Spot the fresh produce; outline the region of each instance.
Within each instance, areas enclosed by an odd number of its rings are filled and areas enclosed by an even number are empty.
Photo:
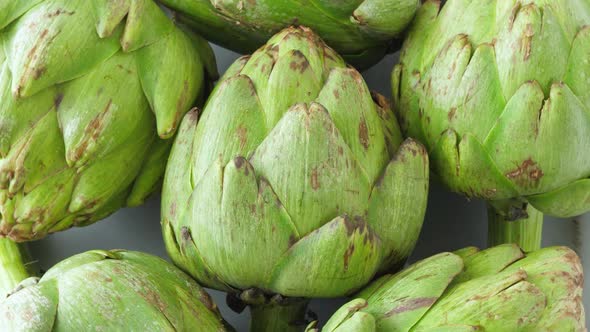
[[[239,300],[253,305],[253,331],[289,331],[297,313],[304,313],[304,300],[294,302],[293,297],[334,297],[350,294],[371,280],[375,274],[400,267],[412,250],[420,231],[426,207],[429,169],[427,155],[422,145],[411,139],[403,141],[394,116],[387,102],[382,96],[370,93],[361,75],[350,67],[309,29],[291,27],[280,32],[254,54],[240,58],[228,70],[211,95],[197,126],[197,111],[190,112],[184,118],[170,155],[162,194],[162,228],[169,255],[175,263],[206,286],[234,293]]]
[[[466,248],[453,253],[442,253],[423,260],[394,275],[383,276],[358,294],[356,299],[345,305],[335,313],[321,331],[327,332],[369,331],[457,331],[585,331],[584,309],[582,302],[583,272],[578,256],[570,249],[563,247],[545,248],[525,255],[516,245],[500,245],[480,252],[475,248]],[[307,331],[315,331],[315,324],[311,324]]]
[[[196,100],[203,99],[207,82],[217,75],[212,50],[204,40],[175,26],[152,0],[0,0],[0,236],[19,241],[33,240],[70,227],[87,225],[105,217],[122,206],[140,204],[161,182],[173,136],[180,121]]]
[[[560,217],[574,216],[590,210],[590,82],[590,2],[579,0],[494,0],[450,0],[440,9],[440,1],[428,1],[421,7],[410,30],[401,55],[400,63],[392,73],[394,104],[400,111],[400,125],[408,135],[424,142],[428,149],[436,176],[453,191],[490,201],[490,243],[519,242],[527,251],[539,248],[543,213]]]
[[[224,47],[243,53],[249,53],[261,46],[274,34],[291,25],[303,25],[311,28],[349,62],[360,68],[365,68],[377,62],[388,52],[396,49],[397,40],[413,17],[419,5],[420,0],[347,0],[343,1],[325,0],[299,1],[291,0],[159,0],[164,4],[180,12],[179,19],[186,22],[208,39]]]
[[[157,331],[225,331],[231,328],[226,325],[208,294],[192,279],[169,263],[159,258],[138,252],[118,250],[109,251],[95,250],[71,257],[57,264],[40,278],[31,277],[22,281],[7,298],[0,298],[0,330],[5,331]],[[20,264],[24,269],[24,261],[7,255],[7,251],[19,252],[19,248],[7,239],[0,239],[0,246],[3,250],[0,254],[0,263],[10,261],[13,268]],[[0,269],[0,280],[11,274],[12,270]]]

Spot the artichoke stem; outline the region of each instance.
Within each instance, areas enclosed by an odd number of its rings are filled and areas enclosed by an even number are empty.
[[[34,275],[34,264],[31,260],[26,247],[24,244],[19,244],[7,238],[0,238],[0,299],[2,299],[13,291],[20,282]]]
[[[494,246],[507,243],[516,243],[526,252],[530,252],[541,249],[543,220],[543,213],[537,210],[529,204],[523,204],[522,209],[516,212],[514,206],[510,204],[499,204],[495,203],[488,203],[488,246]]]
[[[251,332],[272,332],[276,331],[287,332],[299,332],[303,331],[306,325],[305,317],[309,301],[301,299],[279,304],[275,303],[256,305],[250,305],[251,318],[250,329]]]

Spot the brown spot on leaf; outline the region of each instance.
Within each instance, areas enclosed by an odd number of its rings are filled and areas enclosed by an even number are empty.
[[[133,71],[127,68],[120,64],[118,64],[117,67],[122,70],[126,72],[128,74],[133,74]]]
[[[348,271],[349,263],[349,261],[351,257],[354,252],[355,248],[354,244],[351,243],[344,253],[343,257],[344,263],[344,271]]]
[[[186,116],[188,119],[189,120],[193,122],[197,122],[198,118],[199,118],[200,110],[196,107],[194,107],[188,112]]]
[[[74,156],[73,160],[79,160],[84,154],[90,144],[91,140],[92,141],[96,142],[99,138],[103,128],[104,124],[104,119],[106,115],[109,111],[112,105],[112,99],[109,100],[103,111],[101,112],[89,122],[85,129],[85,136],[83,140],[74,151]]]
[[[387,98],[386,98],[382,95],[376,92],[372,91],[371,92],[371,96],[373,100],[377,105],[377,110],[378,114],[384,121],[389,122],[393,115],[392,109],[390,103]]]
[[[237,169],[239,169],[244,165],[246,161],[245,158],[241,157],[237,157],[235,158],[234,159],[234,163]]]
[[[342,216],[343,220],[343,223],[346,229],[347,233],[348,237],[352,236],[352,235],[357,228],[357,226],[355,220],[352,219],[346,214]]]
[[[276,61],[276,60],[278,56],[279,49],[279,45],[277,44],[271,44],[267,45],[266,49],[269,55]]]
[[[451,121],[454,119],[456,112],[456,107],[452,107],[449,112],[448,115],[448,120]]]
[[[348,309],[349,312],[354,313],[360,311],[360,310],[365,308],[368,307],[368,302],[361,302],[363,303],[359,303],[349,308]]]
[[[532,43],[532,39],[535,33],[532,24],[528,23],[526,26],[522,40],[522,46],[524,54],[524,56],[523,60],[526,61],[530,58],[531,52]]]
[[[572,274],[563,271],[564,275],[559,279],[563,280],[570,279],[573,281],[573,285],[569,287],[571,288],[570,293],[574,293],[576,289],[582,289],[584,282],[584,274],[581,261],[578,255],[573,251],[569,249],[565,249],[568,251],[564,256],[564,261],[568,263],[572,270]]]
[[[518,184],[524,187],[536,186],[540,180],[544,175],[543,171],[539,167],[531,158],[524,161],[515,169],[506,173],[506,177]]]
[[[36,54],[37,49],[42,42],[48,34],[48,30],[46,29],[45,29],[40,33],[39,37],[35,43],[31,48],[27,54],[27,58],[32,59],[35,57],[35,52]]]
[[[160,296],[160,294],[154,290],[149,288],[143,288],[139,293],[147,302],[153,305],[158,308],[161,312],[165,312],[167,308],[167,306]]]
[[[185,105],[189,102],[188,98],[190,97],[189,94],[189,84],[187,80],[185,79],[183,83],[183,89],[179,98],[176,104],[176,108],[178,112],[184,112]]]
[[[417,298],[412,298],[404,301],[398,306],[394,308],[387,312],[384,316],[389,317],[402,313],[422,308],[429,307],[437,301],[438,297],[419,297]]]
[[[121,268],[121,267],[117,265],[113,267],[112,270],[114,274],[120,275],[124,274],[124,272]]]
[[[520,2],[517,2],[516,5],[514,5],[511,11],[509,18],[509,30],[510,32],[513,28],[516,18],[517,15],[520,10],[521,6]]]
[[[37,80],[46,72],[47,68],[45,66],[41,66],[36,68],[35,68],[33,73],[33,77],[36,81]]]
[[[366,151],[367,150],[369,146],[369,136],[368,129],[365,118],[362,118],[359,124],[358,134],[359,136],[359,141]]]
[[[365,231],[366,223],[364,219],[360,216],[355,216],[354,219],[356,227],[359,231],[361,233],[363,233]]]
[[[210,296],[209,295],[209,294],[204,291],[201,291],[199,294],[199,298],[200,302],[204,304],[208,309],[215,311],[217,310],[217,306]]]
[[[311,173],[310,179],[311,185],[311,186],[314,191],[319,189],[320,187],[321,186],[319,181],[317,168],[314,168]]]
[[[71,15],[75,14],[75,11],[67,11],[63,9],[56,9],[55,11],[49,12],[44,15],[49,18],[53,18],[63,14],[71,16]]]
[[[338,99],[340,96],[339,91],[336,89],[333,90],[334,97]]]
[[[183,241],[187,242],[192,241],[192,236],[188,227],[184,226],[182,227],[181,228],[181,237]]]
[[[418,155],[422,155],[426,157],[427,153],[424,149],[420,148],[421,146],[418,142],[410,138],[410,139],[407,140],[415,144],[409,144],[405,145],[405,149],[409,151],[414,157]],[[399,155],[402,156],[404,156],[400,153]]]
[[[295,71],[299,71],[300,73],[304,73],[309,67],[309,63],[307,59],[305,58],[304,54],[297,50],[296,49],[293,53],[294,57],[298,58],[293,60],[292,60],[290,64],[290,69],[294,70]]]

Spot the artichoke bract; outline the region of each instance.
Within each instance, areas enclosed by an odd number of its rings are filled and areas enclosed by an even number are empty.
[[[38,239],[49,233],[95,222],[125,205],[138,205],[160,185],[172,140],[165,140],[173,136],[183,116],[199,98],[203,99],[207,82],[216,75],[215,61],[209,45],[201,38],[176,26],[152,0],[87,1],[83,0],[1,0],[0,6],[0,236],[19,241]]]
[[[179,12],[179,19],[187,23],[208,39],[224,47],[243,53],[249,53],[261,46],[274,34],[291,25],[302,25],[311,28],[331,47],[343,56],[345,60],[360,68],[365,68],[377,62],[387,53],[396,49],[397,41],[406,27],[412,20],[419,5],[420,0],[346,0],[342,1],[324,0],[300,1],[288,0],[161,0],[159,1]]]
[[[424,147],[414,140],[403,140],[393,113],[384,97],[370,93],[361,75],[350,67],[309,29],[291,27],[280,32],[254,54],[240,58],[230,67],[210,96],[198,123],[196,110],[185,116],[171,152],[163,187],[162,204],[162,228],[168,252],[173,261],[204,285],[235,293],[244,292],[240,298],[258,298],[262,295],[288,297],[336,297],[351,293],[369,281],[376,273],[399,267],[411,252],[421,229],[427,200],[428,182],[428,159]],[[260,316],[253,321],[265,321]]]
[[[409,32],[398,64],[392,74],[394,103],[399,110],[401,127],[408,135],[424,142],[429,151],[435,175],[450,189],[468,196],[482,198],[490,202],[492,241],[512,236],[517,240],[527,227],[514,223],[492,225],[498,222],[542,218],[542,213],[560,217],[576,216],[590,209],[590,101],[588,53],[590,49],[590,2],[574,0],[542,1],[482,1],[448,0],[441,10],[439,1],[428,1],[421,7]],[[540,225],[531,220],[533,248],[540,237]]]
[[[516,245],[507,244],[480,251],[475,248],[465,248],[453,253],[442,253],[423,260],[394,275],[383,276],[358,294],[356,299],[348,303],[336,312],[323,328],[323,332],[370,331],[543,331],[585,331],[585,315],[582,301],[583,271],[579,258],[571,249],[564,247],[549,247],[525,255]],[[308,331],[315,331],[314,324],[308,326]]]
[[[171,264],[159,258],[142,253],[118,250],[110,251],[94,250],[68,258],[47,271],[41,279],[33,277],[23,280],[8,297],[0,299],[0,330],[5,331],[145,331],[221,331],[232,330],[222,319],[217,308],[209,296],[194,280]]]

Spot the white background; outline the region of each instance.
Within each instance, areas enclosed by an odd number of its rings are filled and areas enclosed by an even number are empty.
[[[159,206],[160,196],[156,194],[141,207],[121,210],[105,220],[84,228],[78,228],[52,235],[30,245],[35,258],[39,259],[42,268],[46,270],[59,261],[77,253],[93,249],[125,249],[142,251],[164,257],[166,254],[161,236],[159,220],[160,212]],[[436,183],[432,183],[427,213],[420,239],[410,262],[444,251],[449,251],[472,245],[485,248],[487,235],[486,210],[485,203],[478,200],[469,201],[460,196],[447,192]],[[588,291],[584,294],[585,306],[590,311],[590,214],[578,218],[578,227],[570,220],[561,220],[545,217],[543,246],[564,245],[576,248],[583,258],[587,277],[585,285]],[[390,98],[390,74],[397,59],[397,55],[390,55],[371,69],[363,73],[370,88]],[[247,331],[249,319],[247,311],[239,315],[234,313],[226,306],[224,293],[210,291],[226,320],[239,331]],[[323,323],[344,300],[335,300],[314,300],[311,304],[311,309],[319,315]],[[219,71],[221,73],[240,55],[215,47]],[[590,312],[587,317],[587,325],[590,325]]]

